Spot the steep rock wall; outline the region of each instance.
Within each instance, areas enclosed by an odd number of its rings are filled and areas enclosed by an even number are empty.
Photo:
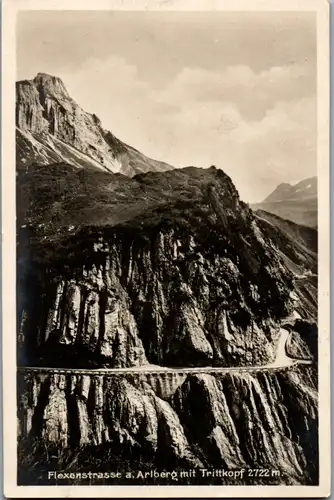
[[[77,362],[114,367],[132,366],[148,363],[180,366],[217,365],[221,366],[264,364],[273,359],[279,326],[279,315],[288,313],[293,306],[285,270],[279,263],[249,252],[249,260],[236,255],[226,237],[219,249],[210,248],[210,254],[200,239],[202,232],[194,235],[177,228],[155,230],[142,236],[130,230],[120,230],[93,240],[91,251],[89,239],[85,241],[86,255],[81,258],[76,254],[75,268],[67,261],[67,272],[63,269],[61,278],[58,268],[56,279],[50,273],[43,276],[39,283],[35,278],[27,281],[28,294],[23,294],[19,315],[20,342],[24,352],[35,353],[45,364],[57,361],[59,366],[77,366]],[[257,282],[257,274],[262,278]]]
[[[263,467],[280,471],[283,484],[302,484],[315,480],[317,473],[316,449],[317,411],[316,383],[313,368],[290,369],[280,372],[226,374],[214,376],[205,374],[185,376],[172,395],[164,399],[160,398],[142,376],[135,379],[129,375],[120,376],[106,375],[102,376],[47,374],[19,374],[20,402],[18,411],[20,438],[21,443],[28,439],[35,439],[51,450],[64,448],[79,449],[89,446],[105,446],[116,449],[120,446],[129,453],[139,447],[147,451],[155,461],[167,456],[171,460],[180,460],[192,467],[215,466],[229,469],[245,467]],[[165,382],[152,384],[157,387]]]
[[[31,81],[18,82],[16,89],[16,124],[22,131],[29,131],[39,141],[48,143],[48,134],[72,146],[88,156],[96,160],[108,169],[114,172],[119,170],[121,166],[116,159],[115,151],[104,139],[100,120],[96,116],[84,112],[69,95],[62,81],[58,78],[41,74]]]

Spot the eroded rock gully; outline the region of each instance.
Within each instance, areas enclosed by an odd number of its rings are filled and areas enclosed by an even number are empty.
[[[240,373],[213,375],[203,374],[183,376],[176,381],[172,374],[157,374],[149,379],[144,375],[100,375],[23,373],[18,380],[20,394],[19,415],[19,432],[21,445],[29,439],[43,444],[46,449],[62,451],[70,449],[82,454],[89,448],[93,456],[99,454],[99,447],[110,450],[120,450],[123,455],[130,458],[130,467],[136,467],[131,458],[138,449],[144,450],[151,458],[153,464],[170,468],[176,463],[191,467],[223,467],[228,469],[262,467],[280,471],[280,484],[305,484],[316,480],[317,468],[316,458],[317,393],[315,373],[312,367],[294,368],[274,372]]]

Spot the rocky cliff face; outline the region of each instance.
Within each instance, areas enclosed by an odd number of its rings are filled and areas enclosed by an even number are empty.
[[[196,469],[198,483],[218,481],[201,477],[200,469],[211,467],[223,468],[228,471],[253,468],[264,468],[268,477],[262,479],[265,484],[303,484],[313,482],[316,476],[316,442],[312,441],[317,425],[317,405],[316,384],[313,369],[305,367],[302,371],[296,368],[286,371],[250,373],[244,372],[214,376],[205,374],[189,375],[174,386],[174,392],[164,399],[165,395],[156,393],[157,381],[152,384],[143,376],[80,375],[68,374],[39,375],[31,374],[19,376],[21,391],[19,414],[19,430],[22,444],[28,440],[40,443],[57,460],[66,460],[57,465],[49,463],[50,470],[83,470],[77,465],[85,454],[90,455],[90,470],[96,463],[96,450],[102,447],[105,455],[121,450],[119,460],[128,460],[128,470],[139,470],[135,459],[138,449],[142,452],[140,468],[144,469],[144,462],[149,456],[151,465],[172,470],[175,465]],[[219,478],[218,484],[234,484],[235,479]],[[238,484],[252,484],[253,479],[245,475]],[[169,385],[163,374],[153,377],[162,380],[159,385]],[[65,459],[65,450],[71,450]],[[38,472],[34,479],[38,482]]]
[[[104,129],[98,117],[94,114],[86,113],[69,95],[61,79],[44,73],[39,73],[34,79],[17,82],[16,87],[17,160],[17,164],[19,168],[27,167],[34,163],[45,165],[61,161],[65,161],[74,166],[121,173],[129,175],[150,170],[157,171],[163,171],[173,168],[165,163],[149,159],[133,148],[120,141],[110,132]]]
[[[46,215],[44,209],[39,212],[34,203],[29,228],[21,228],[21,236],[28,233],[34,244],[32,257],[23,249],[19,261],[19,330],[23,356],[46,363],[78,366],[78,362],[114,367],[134,366],[147,363],[174,366],[219,365],[217,366],[264,364],[273,359],[281,320],[296,310],[300,310],[304,319],[313,316],[302,307],[305,297],[295,288],[293,272],[287,266],[278,249],[267,236],[246,205],[241,202],[235,189],[228,177],[216,170],[185,169],[182,173],[157,174],[151,185],[151,177],[129,180],[127,205],[114,205],[114,224],[76,228],[73,221],[73,231],[64,231],[64,219],[60,225],[40,222]],[[152,202],[153,196],[159,196],[156,185],[158,181],[174,184],[169,195],[162,191],[158,202]],[[61,192],[53,202],[61,213],[64,198]],[[118,223],[117,210],[124,216],[126,209],[132,218]],[[138,182],[144,195],[140,200],[132,195],[138,191]],[[302,267],[306,265],[302,255],[293,257]],[[194,206],[187,201],[196,194],[199,204]],[[111,198],[123,195],[110,191]],[[48,183],[48,194],[52,193],[52,185]],[[71,203],[75,206],[75,197],[71,197]],[[60,356],[54,355],[56,348]]]

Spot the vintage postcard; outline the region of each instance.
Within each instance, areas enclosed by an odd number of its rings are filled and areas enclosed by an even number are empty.
[[[330,495],[329,188],[329,4],[325,0],[125,1],[6,0],[3,4],[2,162],[4,453],[5,495],[10,498],[161,497],[324,497]]]

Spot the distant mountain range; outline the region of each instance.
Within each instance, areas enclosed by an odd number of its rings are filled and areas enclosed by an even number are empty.
[[[263,210],[300,224],[311,227],[317,227],[317,177],[312,177],[303,180],[294,185],[286,183],[281,184],[264,200],[260,203],[251,205],[253,210]]]
[[[132,147],[119,140],[109,131],[104,129],[99,118],[94,114],[87,113],[71,98],[64,84],[60,78],[39,72],[33,80],[24,80],[16,83],[16,118],[17,132],[16,141],[17,169],[25,168],[32,164],[47,165],[61,162],[88,169],[107,171],[114,173],[118,172],[129,176],[149,171],[165,171],[174,167],[162,162],[157,161],[147,157]]]

